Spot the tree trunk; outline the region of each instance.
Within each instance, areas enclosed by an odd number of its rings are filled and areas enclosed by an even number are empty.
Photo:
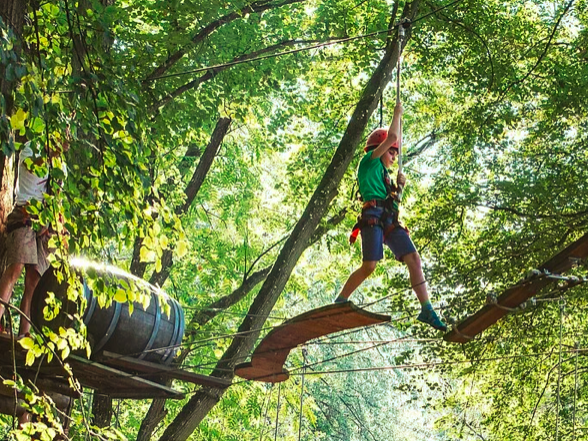
[[[110,426],[113,414],[112,399],[111,397],[99,394],[95,392],[93,395],[92,408],[92,424],[98,427],[102,428]]]
[[[4,149],[0,148],[0,251],[0,271],[3,272],[4,266],[3,261],[5,246],[5,219],[12,209],[15,178],[14,154],[8,157],[4,154]],[[2,0],[0,3],[0,16],[6,28],[11,29],[17,39],[14,49],[19,56],[21,52],[20,41],[22,35],[26,10],[28,4],[28,0]],[[14,108],[13,92],[16,86],[16,82],[7,81],[5,77],[5,69],[3,65],[0,65],[0,91],[6,103],[6,115],[12,115]],[[0,139],[2,146],[7,142],[7,139]]]
[[[368,82],[356,107],[340,143],[321,181],[291,235],[284,245],[272,269],[239,329],[240,336],[235,339],[219,361],[212,375],[217,377],[230,379],[234,377],[233,369],[236,364],[246,358],[253,347],[265,322],[289,278],[294,267],[328,208],[337,191],[338,186],[353,157],[370,117],[375,109],[385,86],[390,80],[399,55],[395,39],[388,41],[383,59]],[[197,427],[202,420],[221,398],[224,391],[204,387],[195,393],[162,435],[160,441],[185,441]],[[420,0],[405,5],[403,16],[414,20]]]
[[[267,277],[271,270],[271,265],[265,268],[252,273],[246,276],[240,287],[235,290],[230,294],[219,299],[196,313],[186,326],[186,329],[199,329],[205,325],[216,316],[219,312],[228,308],[239,302]],[[137,436],[137,441],[149,441],[153,432],[161,420],[166,416],[167,412],[165,409],[165,399],[154,399],[147,414],[142,423]],[[309,241],[308,246],[312,246],[315,243],[330,229],[342,222],[345,217],[346,212],[345,208],[331,218],[326,225],[319,226]],[[184,349],[176,359],[175,363],[181,365],[191,350]]]

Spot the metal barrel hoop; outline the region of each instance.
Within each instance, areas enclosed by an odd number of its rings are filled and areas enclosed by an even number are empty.
[[[89,302],[83,320],[84,325],[88,326],[91,320],[96,309],[97,304],[97,300],[92,291],[89,287],[84,279],[82,282],[83,284],[83,290],[84,296],[87,302]]]
[[[106,332],[94,349],[95,352],[99,352],[107,343],[109,341],[118,325],[122,310],[122,303],[116,302],[115,300],[115,310],[112,318],[108,328]]]
[[[170,340],[168,347],[163,354],[165,354],[162,358],[162,363],[167,364],[173,360],[178,343],[179,344],[184,332],[184,316],[183,309],[180,307],[178,302],[171,298],[168,298],[167,301],[171,302],[173,308],[175,320],[174,329],[173,334]]]
[[[158,334],[161,321],[161,311],[159,299],[159,295],[155,294],[153,297],[154,301],[155,313],[155,320],[149,340],[140,356],[137,358],[143,359],[149,354],[155,340]]]

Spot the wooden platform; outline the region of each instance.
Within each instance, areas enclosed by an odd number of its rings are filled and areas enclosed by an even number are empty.
[[[509,313],[508,309],[501,308],[495,305],[487,304],[480,310],[463,321],[455,328],[444,336],[444,340],[451,342],[465,343],[495,323],[501,318]],[[538,270],[548,272],[552,274],[563,274],[574,266],[576,260],[588,258],[588,233],[545,262],[538,266]],[[533,296],[548,284],[553,283],[553,279],[539,275],[535,275],[520,282],[507,290],[497,298],[497,304],[507,308],[515,308]]]
[[[75,379],[82,385],[114,398],[135,399],[160,398],[182,399],[185,394],[165,385],[171,380],[175,379],[213,387],[226,388],[231,384],[226,380],[193,373],[181,369],[122,356],[116,354],[103,352],[98,360],[91,360],[75,355],[70,355],[66,361],[71,366]],[[16,341],[14,349],[11,337],[5,334],[0,334],[0,374],[5,378],[12,378],[15,362],[17,373],[24,378],[35,382],[41,390],[76,397],[80,395],[69,387],[69,375],[57,359],[49,363],[43,360],[38,360],[31,366],[25,366],[26,351]]]
[[[378,314],[363,310],[350,302],[328,305],[308,312],[291,319],[269,332],[252,354],[251,361],[237,365],[235,369],[235,374],[246,379],[274,383],[284,381],[289,377],[288,371],[284,368],[284,364],[291,350],[309,340],[337,332],[390,321],[390,316]]]

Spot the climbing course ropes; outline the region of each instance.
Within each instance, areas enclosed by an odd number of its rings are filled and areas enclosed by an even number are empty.
[[[508,313],[517,311],[524,308],[527,301],[532,301],[532,297],[543,288],[555,281],[560,281],[570,287],[587,282],[588,278],[571,276],[567,277],[563,274],[588,257],[588,234],[586,234],[534,270],[529,272],[526,277],[497,297],[492,295],[487,297],[487,303],[479,311],[465,319],[444,336],[445,340],[450,342],[465,343],[491,326]]]

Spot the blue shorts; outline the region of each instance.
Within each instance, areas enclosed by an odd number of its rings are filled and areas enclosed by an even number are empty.
[[[361,228],[363,261],[378,261],[383,258],[384,230],[380,225],[374,225]],[[397,260],[402,261],[402,257],[417,251],[407,231],[404,228],[398,227],[392,230],[388,235],[385,242],[392,252]],[[384,209],[380,207],[375,207],[364,210],[362,214],[364,219],[375,218],[379,218],[383,215]],[[392,223],[393,219],[387,218],[384,225],[385,228]]]

